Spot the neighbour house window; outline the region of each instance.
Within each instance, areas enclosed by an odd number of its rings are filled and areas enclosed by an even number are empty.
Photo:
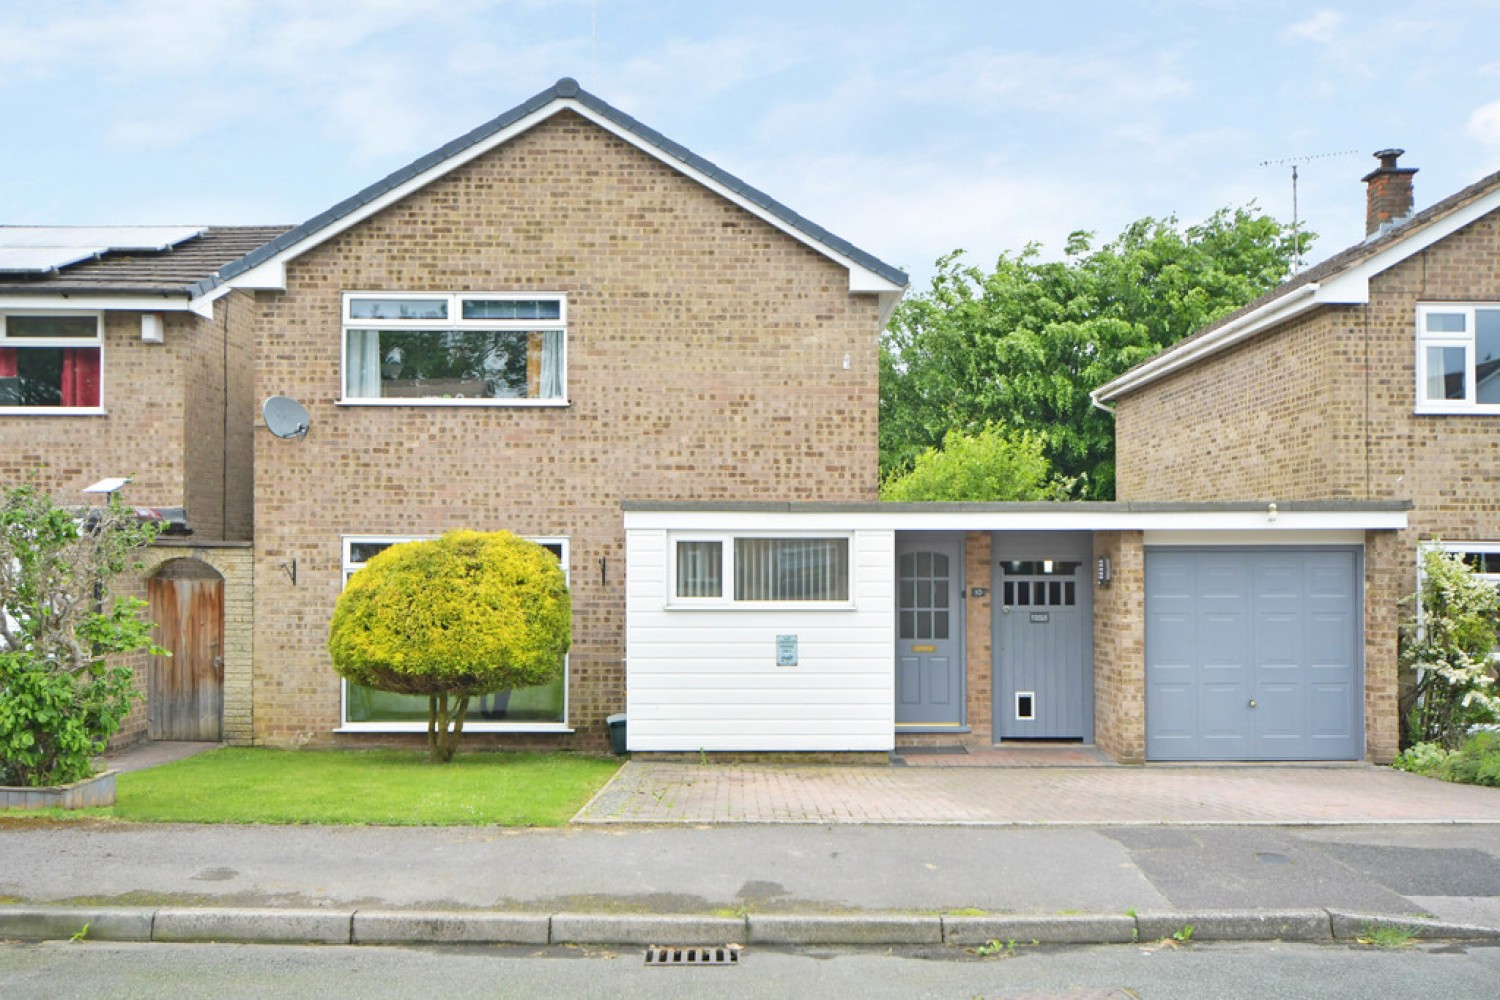
[[[470,700],[465,722],[466,731],[560,730],[567,726],[567,669],[566,660],[562,674],[550,684],[506,690]],[[427,696],[394,694],[343,681],[343,729],[377,731],[425,731],[428,714]],[[426,540],[420,537],[358,536],[343,539],[343,578],[345,582],[375,554],[398,542]],[[557,556],[567,578],[569,544],[567,538],[531,538]]]
[[[850,537],[802,537],[719,536],[674,538],[672,602],[679,606],[769,605],[783,604],[847,606],[850,600]]]
[[[101,405],[102,319],[99,313],[0,313],[0,411],[97,410]]]
[[[344,402],[437,405],[556,405],[566,402],[566,302],[562,295],[347,293],[344,297]]]
[[[1419,412],[1446,413],[1463,412],[1500,413],[1500,303],[1492,305],[1426,304],[1417,307],[1417,408]]]

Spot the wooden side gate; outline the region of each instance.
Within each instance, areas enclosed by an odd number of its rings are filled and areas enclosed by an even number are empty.
[[[156,643],[173,655],[151,657],[148,682],[148,732],[152,740],[218,741],[222,739],[223,692],[224,580],[211,566],[196,559],[180,559],[165,563],[147,583]]]

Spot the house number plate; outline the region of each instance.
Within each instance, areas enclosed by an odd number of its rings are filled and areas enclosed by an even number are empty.
[[[1029,619],[1031,623],[1048,623],[1050,619],[1050,612],[1030,612]]]

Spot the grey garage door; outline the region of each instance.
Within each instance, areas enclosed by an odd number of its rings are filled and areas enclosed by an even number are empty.
[[[1146,553],[1146,754],[1153,760],[1336,760],[1362,757],[1362,674],[1359,553],[1351,549],[1152,549]]]

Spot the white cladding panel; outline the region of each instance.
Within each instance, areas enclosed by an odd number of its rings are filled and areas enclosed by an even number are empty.
[[[668,609],[670,537],[666,529],[627,530],[627,738],[631,751],[887,751],[894,746],[894,531],[860,529],[851,534],[853,608],[822,610],[727,608]],[[796,635],[798,665],[777,667],[777,636]],[[793,531],[786,518],[778,527]]]

